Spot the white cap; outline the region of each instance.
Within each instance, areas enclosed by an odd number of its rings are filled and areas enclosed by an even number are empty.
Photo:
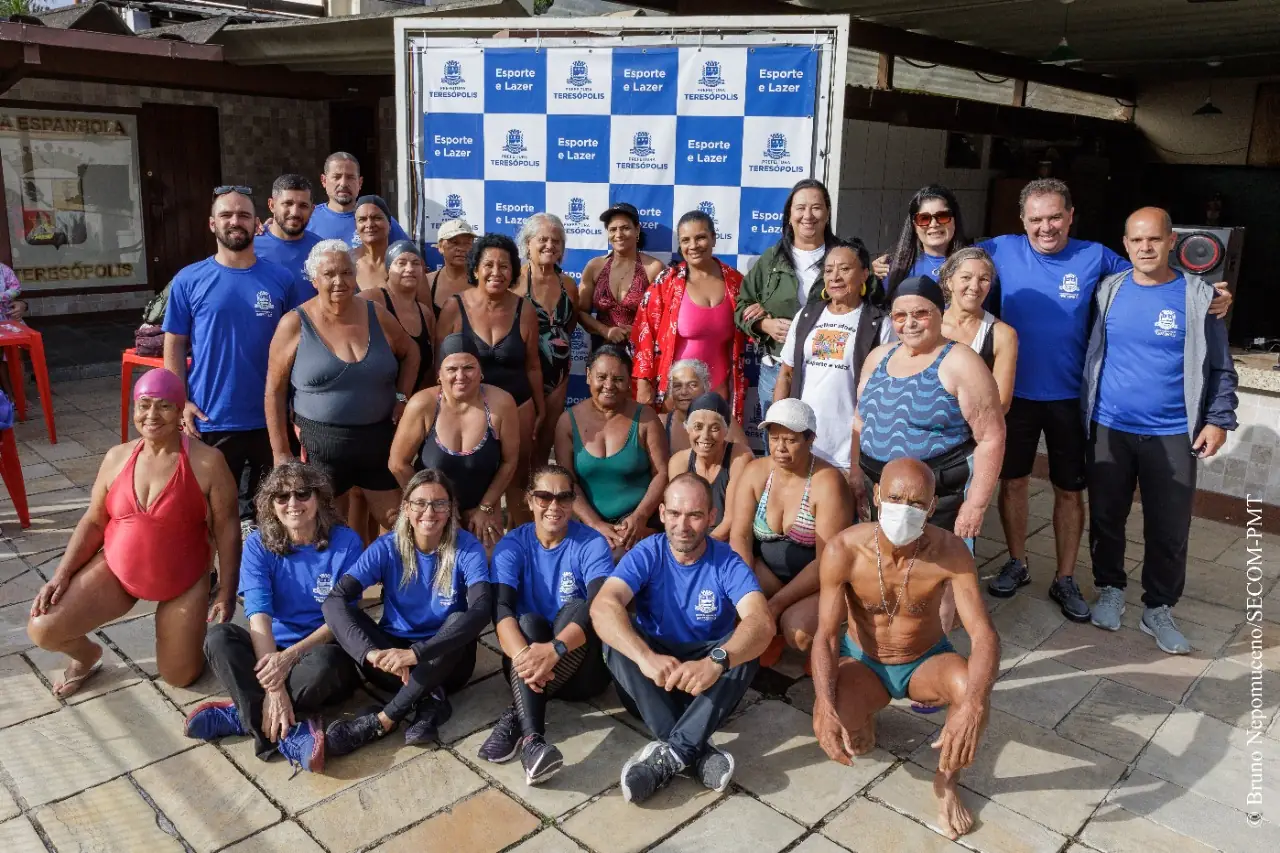
[[[476,232],[472,228],[465,220],[459,219],[452,219],[442,224],[438,230],[437,240],[442,241],[452,239],[459,236],[466,235],[476,236]]]
[[[771,404],[766,414],[766,418],[760,423],[761,428],[765,428],[771,425],[777,425],[798,433],[808,431],[815,434],[818,430],[816,415],[809,405],[796,398],[785,398]]]

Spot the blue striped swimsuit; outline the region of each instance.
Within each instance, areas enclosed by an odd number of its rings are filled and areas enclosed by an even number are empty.
[[[887,364],[900,345],[894,347],[876,367],[866,384],[859,402],[859,412],[863,421],[860,444],[861,453],[882,463],[905,457],[928,461],[971,440],[972,434],[956,398],[945,390],[939,376],[939,366],[955,343],[949,342],[933,362],[924,370],[911,376],[898,378],[887,374]]]

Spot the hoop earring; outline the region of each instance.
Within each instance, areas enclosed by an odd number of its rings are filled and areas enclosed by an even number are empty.
[[[865,280],[860,290],[860,296],[865,297],[868,291],[868,284]]]
[[[825,284],[821,291],[819,295],[822,301],[829,301],[829,296],[827,288]]]

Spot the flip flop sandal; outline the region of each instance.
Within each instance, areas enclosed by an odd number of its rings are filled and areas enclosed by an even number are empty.
[[[55,697],[63,700],[68,699],[78,693],[87,681],[102,670],[102,661],[99,660],[80,676],[67,678],[64,671],[64,678],[59,684],[55,685],[53,690]]]

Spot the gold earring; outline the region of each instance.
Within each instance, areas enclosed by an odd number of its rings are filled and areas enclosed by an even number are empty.
[[[825,283],[824,286],[820,293],[820,299],[823,301],[829,301],[829,296],[828,291]]]

